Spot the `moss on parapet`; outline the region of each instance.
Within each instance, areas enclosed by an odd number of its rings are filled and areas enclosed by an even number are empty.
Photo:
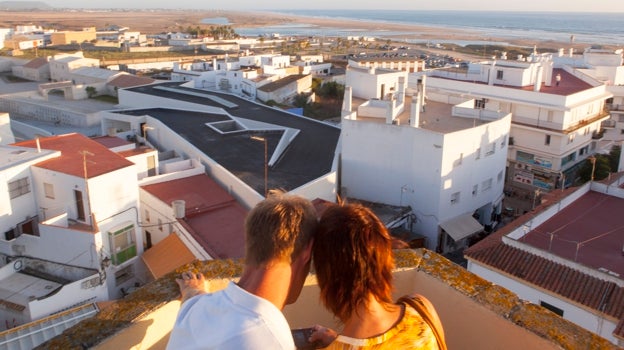
[[[619,348],[605,339],[561,317],[542,307],[520,299],[517,295],[502,287],[494,284],[470,272],[439,255],[425,249],[397,253],[397,266],[407,267],[408,263],[400,261],[416,262],[413,266],[470,298],[480,305],[509,321],[553,343],[562,349],[571,350],[581,349],[602,350]]]
[[[545,339],[561,349],[618,349],[606,340],[570,322],[539,306],[521,300],[513,293],[500,286],[495,285],[451,262],[438,254],[425,249],[395,251],[396,269],[414,268],[447,285],[454,290],[497,315]],[[92,318],[83,321],[49,341],[41,345],[36,349],[82,349],[92,347],[119,332],[169,302],[178,299],[180,295],[175,279],[181,272],[190,271],[203,274],[208,280],[225,279],[236,279],[242,272],[243,261],[221,260],[194,261],[159,279],[145,285],[121,300],[116,301]]]
[[[122,299],[115,301],[91,318],[82,321],[73,327],[68,329],[58,336],[40,345],[36,349],[83,349],[92,347],[100,343],[109,337],[114,335],[163,305],[180,297],[179,289],[175,279],[184,271],[190,271],[203,274],[207,279],[228,278],[234,278],[240,276],[242,269],[242,261],[224,260],[213,260],[209,261],[195,261],[187,265],[183,266],[155,281],[148,283]]]

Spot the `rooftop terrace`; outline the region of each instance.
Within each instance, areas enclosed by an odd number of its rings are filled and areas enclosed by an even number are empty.
[[[539,306],[525,302],[509,291],[484,280],[430,251],[418,250],[395,250],[395,297],[414,292],[422,293],[433,302],[444,324],[448,347],[454,349],[615,349],[609,342],[563,319]],[[92,318],[84,321],[44,344],[37,349],[82,349],[86,347],[97,349],[127,349],[136,347],[155,349],[164,349],[168,340],[168,336],[180,306],[178,288],[174,280],[182,271],[202,272],[209,280],[211,290],[220,290],[231,280],[237,280],[242,270],[241,261],[214,260],[205,262],[195,262],[142,287],[124,299],[114,303]],[[339,329],[334,319],[323,307],[319,307],[319,292],[315,276],[312,272],[308,277],[299,300],[294,304],[286,307],[284,312],[292,328],[304,327],[319,323]]]

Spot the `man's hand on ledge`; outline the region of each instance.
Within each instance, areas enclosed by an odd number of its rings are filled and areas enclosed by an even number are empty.
[[[195,274],[190,272],[184,272],[181,274],[181,278],[177,278],[176,281],[180,289],[182,299],[182,303],[194,296],[207,293],[208,291],[208,286],[207,282],[202,274],[200,273]]]

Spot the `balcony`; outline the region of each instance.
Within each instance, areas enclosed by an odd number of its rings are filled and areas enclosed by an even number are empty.
[[[614,346],[606,340],[571,323],[542,307],[520,300],[516,295],[501,287],[486,281],[435,253],[424,249],[395,251],[395,297],[415,292],[425,295],[435,305],[444,326],[449,349],[504,349],[508,350],[539,349],[610,349]],[[164,349],[180,305],[178,287],[174,280],[180,272],[190,270],[203,273],[208,279],[212,291],[224,288],[229,281],[237,279],[242,271],[241,262],[226,260],[213,260],[204,262],[197,261],[144,286],[123,299],[115,302],[95,316],[82,322],[39,347],[44,348],[67,349],[72,348],[121,349],[139,348],[146,349]],[[332,315],[319,305],[319,291],[313,271],[308,277],[299,300],[294,304],[286,307],[284,313],[292,328],[306,327],[318,323],[339,329]]]

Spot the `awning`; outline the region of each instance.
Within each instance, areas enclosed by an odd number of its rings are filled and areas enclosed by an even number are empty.
[[[440,227],[446,231],[451,238],[456,242],[460,241],[460,240],[479,232],[483,230],[483,226],[475,219],[473,218],[471,214],[464,214],[451,219],[444,222],[440,223]]]

